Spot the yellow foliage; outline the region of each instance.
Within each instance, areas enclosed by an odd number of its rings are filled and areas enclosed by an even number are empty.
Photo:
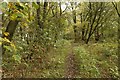
[[[2,42],[0,42],[0,47],[2,44]]]
[[[6,36],[9,36],[9,33],[8,32],[4,32],[5,37]]]
[[[13,6],[12,3],[9,3],[8,6],[10,8]]]
[[[5,41],[9,43],[11,43],[10,40],[5,37],[4,40]]]
[[[79,22],[75,23],[77,24],[73,24],[78,27],[78,25],[79,27],[81,23]]]
[[[6,42],[10,43],[10,46],[13,47],[13,48],[16,53],[16,46],[13,44],[15,43],[13,43],[8,39],[5,37],[3,40]],[[1,42],[0,42],[1,45],[3,43]]]
[[[28,24],[27,23],[23,23],[24,26],[28,26]]]
[[[13,43],[9,44],[12,46],[10,47],[13,47],[16,52],[16,47]]]
[[[73,27],[71,26],[68,28],[66,28],[65,33],[66,34],[71,32],[72,30],[73,32]]]

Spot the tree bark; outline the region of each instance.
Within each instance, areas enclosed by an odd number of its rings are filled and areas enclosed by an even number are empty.
[[[10,34],[7,36],[3,34],[3,39],[5,37],[11,41],[14,34],[17,26],[19,22],[20,21],[15,20],[11,20],[8,24],[5,32],[8,32]],[[2,54],[4,54],[6,49],[5,50],[4,45],[7,45],[7,43],[3,43],[2,46]]]
[[[5,32],[8,32],[10,34],[7,36],[6,37],[3,33],[3,39],[5,37],[11,41],[14,33],[15,33],[15,31],[19,21],[15,20],[11,20],[8,24]]]

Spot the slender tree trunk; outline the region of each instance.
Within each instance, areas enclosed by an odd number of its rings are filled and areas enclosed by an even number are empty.
[[[83,26],[82,31],[82,39],[84,42],[85,39],[85,35],[84,37],[85,33],[85,26]]]
[[[23,31],[22,33],[23,30],[21,26],[20,28],[20,36],[22,41],[23,39]]]
[[[89,4],[89,21],[88,25],[89,23],[87,31],[88,35],[88,38],[86,39],[86,43],[87,45],[91,36],[90,35],[92,31],[93,25],[96,18],[96,12],[94,17],[92,22],[92,5],[90,1]],[[90,26],[90,30],[88,34],[88,32]],[[87,33],[86,36],[87,37]]]
[[[113,5],[119,17],[120,17],[120,13],[118,9],[117,4],[116,5],[113,1],[112,3]],[[118,2],[118,4],[119,4],[119,3]]]
[[[40,19],[40,2],[37,2],[37,3],[39,7],[37,10],[37,23],[39,27],[39,28],[43,28],[42,27]]]
[[[46,19],[46,15],[47,11],[48,2],[44,2],[43,14],[43,24],[45,20]]]
[[[82,29],[82,38],[80,39],[84,40],[85,29],[85,25],[81,25]],[[81,24],[83,20],[83,18],[82,13],[80,14],[81,18]]]
[[[62,14],[61,2],[59,3],[60,13],[60,17]]]
[[[74,35],[75,39],[74,42],[77,42],[78,41],[77,32],[77,26],[75,25],[73,27],[74,31]],[[74,24],[76,24],[77,20],[76,22],[76,12],[74,11],[73,2],[72,5],[71,3],[72,7],[73,13],[72,11],[73,16],[73,20]]]
[[[77,34],[77,28],[76,30],[77,26],[73,26],[75,39],[74,42],[77,42],[78,41]]]
[[[99,31],[98,27],[95,31],[95,41],[98,42],[100,37]]]
[[[57,30],[58,30],[55,26],[55,35],[54,40],[55,44],[58,38],[58,34]],[[57,7],[58,9],[57,5],[55,9],[56,9],[55,15],[56,19],[58,18],[58,14]]]
[[[119,53],[118,57],[120,57],[120,14],[119,16],[120,13],[118,14],[119,18],[118,16],[118,45],[119,43],[118,48],[118,55]],[[120,66],[120,60],[118,63],[118,66]],[[120,68],[117,70],[120,71]]]
[[[75,25],[73,27],[74,31],[75,41],[76,43],[78,41],[77,34],[77,26]],[[76,13],[75,11],[73,19],[74,23],[76,24]]]

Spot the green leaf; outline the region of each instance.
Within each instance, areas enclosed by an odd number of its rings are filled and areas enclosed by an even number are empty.
[[[16,14],[12,14],[10,17],[11,20],[15,20],[17,17],[17,15]]]
[[[0,2],[0,8],[5,9],[7,8],[7,3],[6,2],[2,2],[1,4]]]
[[[31,5],[37,9],[40,7],[35,3],[34,3]]]
[[[12,46],[5,46],[3,47],[11,52],[13,51],[11,47]]]
[[[24,14],[23,16],[23,13],[16,13],[17,17],[22,18],[23,18]]]
[[[21,56],[17,54],[15,55],[13,55],[14,60],[19,62],[20,64],[21,62]]]

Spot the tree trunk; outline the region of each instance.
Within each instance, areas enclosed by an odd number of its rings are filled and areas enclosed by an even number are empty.
[[[39,7],[37,10],[37,23],[39,27],[39,28],[43,28],[42,27],[40,19],[40,2],[37,2],[37,3]]]
[[[16,20],[13,21],[12,19],[8,24],[5,32],[8,32],[10,34],[7,36],[3,35],[3,37],[5,37],[11,41],[14,33],[18,24],[18,21]]]
[[[113,1],[112,3],[113,5],[119,17],[120,17],[120,13],[118,9],[117,4],[116,5]],[[118,4],[119,4],[119,3],[118,2]]]
[[[3,39],[5,37],[11,41],[14,33],[15,33],[16,28],[19,22],[20,21],[15,20],[11,20],[8,24],[5,32],[8,32],[10,34],[7,36],[3,34]],[[2,44],[2,54],[6,53],[5,52],[5,48],[3,48],[4,44],[5,46],[6,44],[7,43]]]
[[[78,41],[77,32],[77,26],[75,25],[73,27],[74,31],[74,35],[75,39],[74,42],[77,42]],[[76,13],[77,12],[73,11],[73,20],[74,24],[76,24]],[[73,7],[72,5],[72,10],[74,10]]]
[[[43,13],[43,23],[45,21],[46,17],[47,10],[48,2],[44,2],[44,6]]]
[[[74,35],[75,39],[74,42],[77,42],[78,41],[77,32],[77,28],[76,30],[77,26],[73,26],[74,31]]]
[[[95,41],[98,42],[100,37],[99,31],[98,27],[95,32]]]
[[[84,42],[85,39],[85,35],[84,37],[85,33],[85,26],[83,26],[82,31],[82,39]]]

